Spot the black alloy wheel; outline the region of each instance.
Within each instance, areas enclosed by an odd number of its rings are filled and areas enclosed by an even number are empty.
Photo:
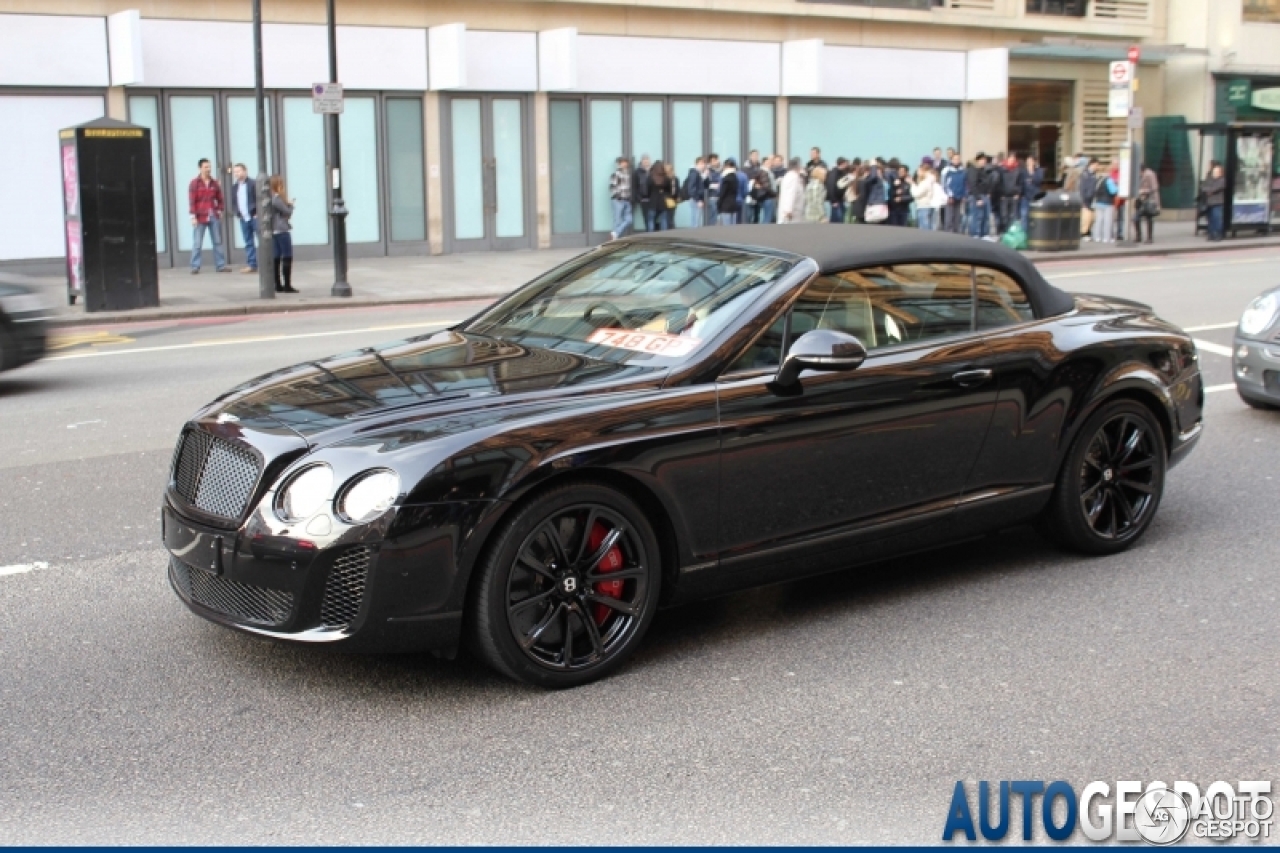
[[[482,566],[473,602],[471,647],[496,670],[518,680],[547,687],[569,687],[599,678],[616,668],[639,642],[655,611],[660,577],[659,550],[652,529],[642,511],[626,496],[604,485],[576,484],[552,489],[515,511],[514,517],[500,530]]]
[[[1044,516],[1044,526],[1053,540],[1076,550],[1097,554],[1114,553],[1130,546],[1143,534],[1153,518],[1162,495],[1167,463],[1164,435],[1150,411],[1139,403],[1120,399],[1105,405],[1084,424],[1062,469],[1052,500]]]

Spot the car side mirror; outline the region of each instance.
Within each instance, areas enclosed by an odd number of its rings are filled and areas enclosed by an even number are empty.
[[[790,348],[773,383],[777,388],[791,390],[798,386],[800,373],[804,370],[833,371],[853,370],[862,364],[868,354],[865,346],[855,336],[837,330],[820,329],[807,332],[796,339]]]

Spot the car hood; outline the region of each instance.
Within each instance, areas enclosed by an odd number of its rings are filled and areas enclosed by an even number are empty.
[[[197,415],[196,420],[233,421],[245,427],[277,432],[283,426],[313,443],[328,443],[393,420],[411,420],[455,413],[461,409],[555,404],[559,399],[640,384],[660,384],[666,370],[601,360],[575,354],[450,331],[446,331],[341,354],[285,368],[257,378],[226,393]]]

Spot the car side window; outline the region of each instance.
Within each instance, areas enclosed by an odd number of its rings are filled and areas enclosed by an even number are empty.
[[[747,371],[778,367],[781,362],[788,314],[784,313],[733,363],[728,372]]]
[[[1034,313],[1025,290],[1017,280],[1002,271],[979,266],[974,269],[977,300],[977,328],[983,330],[1034,320]]]
[[[942,264],[906,264],[840,273],[837,278],[857,293],[857,304],[848,306],[843,330],[858,337],[869,350],[970,332],[972,325],[972,288],[970,268],[964,265]]]

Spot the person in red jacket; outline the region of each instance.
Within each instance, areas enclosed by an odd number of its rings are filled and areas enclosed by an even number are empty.
[[[202,263],[202,249],[205,232],[208,230],[213,247],[216,270],[220,273],[230,273],[222,245],[220,222],[225,206],[220,184],[213,178],[210,160],[203,158],[198,162],[199,174],[189,184],[189,201],[191,222],[193,229],[191,257],[191,274],[198,274]]]

